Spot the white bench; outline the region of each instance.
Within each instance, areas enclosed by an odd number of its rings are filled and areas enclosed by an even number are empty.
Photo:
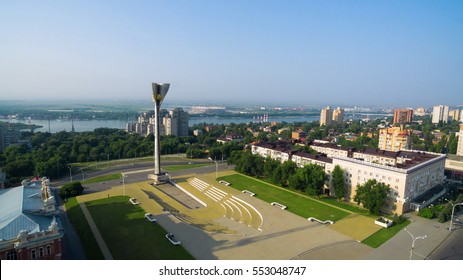
[[[323,221],[322,221],[318,219],[313,217],[309,217],[308,220],[313,222],[317,222],[321,224],[325,224],[329,223],[330,224],[334,224],[334,221],[329,220]]]
[[[129,200],[133,205],[137,205],[141,203],[139,202],[137,202],[139,201],[135,198],[130,198]]]
[[[147,213],[144,215],[148,220],[148,221],[152,222],[156,222],[157,221],[151,213]]]
[[[218,182],[227,186],[230,186],[232,184],[223,180],[222,180]]]
[[[243,190],[242,193],[245,193],[250,195],[251,196],[255,196],[255,193],[252,192],[247,190]]]
[[[174,235],[170,233],[168,233],[164,236],[174,245],[181,245],[181,242],[174,239]]]
[[[276,206],[282,209],[283,210],[284,210],[288,207],[284,205],[277,202],[272,202],[271,204],[272,206]]]

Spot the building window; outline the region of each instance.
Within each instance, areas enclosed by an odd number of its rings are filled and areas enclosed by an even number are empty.
[[[31,259],[35,260],[36,259],[37,259],[36,251],[37,250],[33,249],[31,251]]]
[[[44,255],[44,249],[45,248],[41,247],[39,249],[39,257],[43,257]]]
[[[46,255],[51,255],[51,250],[52,252],[51,248],[51,245],[47,245],[46,248]]]
[[[11,252],[7,252],[6,255],[6,259],[9,260],[18,260],[18,255],[16,251],[9,251]]]

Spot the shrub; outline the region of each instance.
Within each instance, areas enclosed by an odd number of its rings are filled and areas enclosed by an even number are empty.
[[[419,216],[430,219],[434,218],[434,211],[431,211],[433,210],[429,208],[425,208],[419,211]]]
[[[394,214],[392,221],[393,219],[393,222],[395,225],[403,223],[406,219],[403,216],[403,215],[398,216],[396,212],[395,215]]]
[[[82,193],[84,189],[80,182],[69,182],[71,183],[67,183],[62,186],[59,192],[59,196],[64,199],[67,198],[74,197],[82,194]]]
[[[447,219],[446,215],[442,212],[441,211],[438,215],[438,222],[439,222],[443,223],[447,221]]]

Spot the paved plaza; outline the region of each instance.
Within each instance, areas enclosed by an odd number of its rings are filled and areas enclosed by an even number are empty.
[[[287,211],[232,188],[219,183],[215,179],[215,173],[198,174],[190,172],[185,172],[173,178],[178,186],[164,185],[154,186],[146,182],[126,184],[124,191],[120,185],[105,191],[95,192],[77,198],[80,203],[87,201],[125,193],[128,196],[137,198],[144,210],[153,214],[161,226],[167,231],[173,233],[194,258],[206,260],[220,259],[225,260],[287,260],[291,259],[304,260],[320,260],[409,259],[411,240],[407,232],[402,231],[376,250],[359,242],[377,231],[380,227],[373,224],[373,219],[356,214],[352,214],[332,225],[323,225],[298,216]],[[444,226],[436,226],[434,222],[410,214],[411,224],[406,228],[415,234],[427,234],[426,242],[417,241],[413,259],[425,259],[450,233]],[[219,177],[234,173],[228,170],[219,172]]]

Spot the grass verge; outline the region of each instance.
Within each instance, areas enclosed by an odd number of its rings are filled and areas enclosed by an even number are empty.
[[[149,222],[144,216],[145,212],[139,205],[133,205],[128,201],[130,197],[122,196],[117,196],[104,199],[87,202],[86,205],[103,237],[114,259],[118,259],[127,260],[131,259],[136,260],[172,260],[176,259],[189,260],[194,258],[181,246],[173,246],[165,237],[166,231],[158,224],[154,222]]]
[[[394,236],[400,231],[408,225],[410,224],[410,220],[407,220],[402,223],[388,228],[383,228],[378,231],[369,237],[363,240],[362,243],[363,243],[373,248],[377,248]]]
[[[203,164],[195,164],[181,165],[177,165],[165,166],[161,168],[167,171],[172,171],[183,170],[188,169],[201,167],[205,166],[209,166],[212,164],[207,163]]]
[[[350,213],[319,202],[317,200],[290,192],[286,190],[275,187],[269,184],[246,177],[239,174],[235,174],[218,178],[217,180],[224,180],[232,184],[231,186],[239,190],[248,190],[256,194],[256,197],[267,202],[277,202],[287,206],[287,210],[304,218],[313,217],[323,220],[330,220],[337,221],[349,215]]]
[[[119,173],[112,173],[114,174],[110,174],[99,176],[82,181],[81,180],[81,184],[88,184],[100,182],[108,181],[112,180],[121,179],[121,174]]]
[[[103,260],[104,258],[95,239],[84,215],[75,197],[74,197],[67,200],[65,204],[66,210],[67,215],[75,230],[80,239],[87,258],[87,259],[92,260]]]

